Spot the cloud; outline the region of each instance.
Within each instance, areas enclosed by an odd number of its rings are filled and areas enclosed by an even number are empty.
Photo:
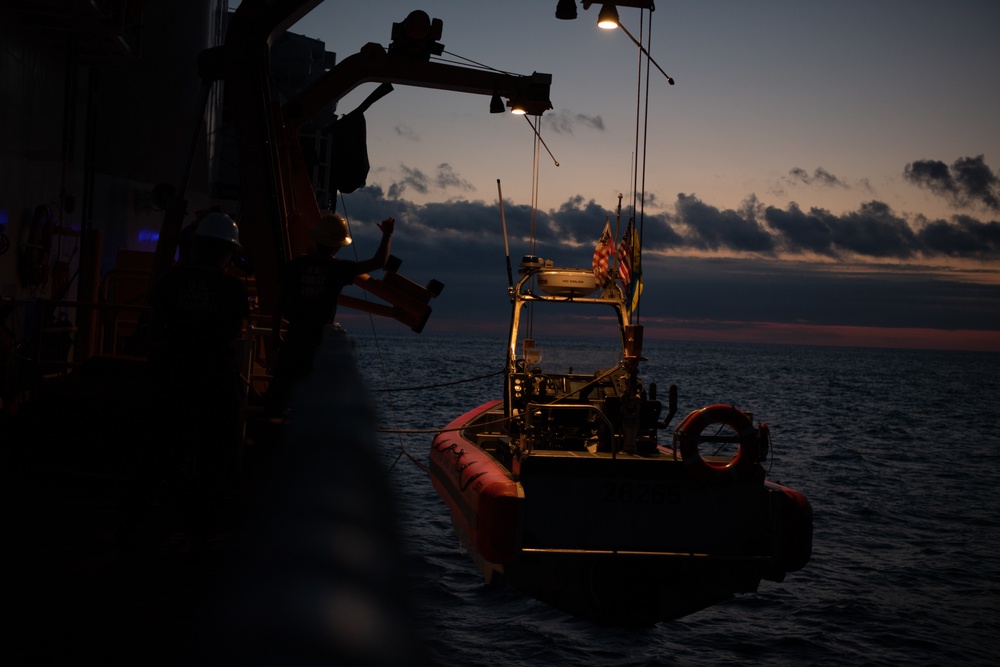
[[[429,176],[418,168],[412,168],[401,164],[400,168],[403,174],[402,178],[390,184],[387,195],[393,198],[401,198],[406,191],[411,189],[421,194],[428,194],[432,186],[443,191],[451,188],[455,188],[465,191],[475,191],[475,186],[459,176],[448,163],[442,163],[437,166],[433,176]]]
[[[946,199],[955,208],[981,206],[993,211],[1000,211],[1000,179],[985,163],[983,154],[975,157],[963,157],[956,160],[950,167],[940,160],[920,160],[907,164],[903,173],[905,179]]]
[[[928,222],[916,233],[926,255],[943,255],[955,258],[970,258],[982,260],[994,260],[1000,257],[1000,222],[994,221],[985,223],[965,215],[954,217],[950,223],[943,220]]]
[[[739,211],[720,209],[704,203],[695,196],[679,193],[676,204],[677,218],[688,229],[683,241],[686,247],[702,250],[735,250],[739,251],[772,254],[776,249],[771,234],[758,222],[759,204],[756,198],[752,196],[746,200]]]
[[[796,260],[820,256],[843,261],[928,260],[959,259],[987,262],[1000,260],[1000,221],[986,221],[967,215],[931,220],[920,217],[911,220],[895,213],[888,204],[875,200],[865,202],[856,210],[837,215],[821,208],[804,209],[794,202],[783,208],[765,205],[754,196],[747,197],[738,209],[725,209],[708,204],[692,194],[679,193],[671,211],[644,212],[641,222],[643,247],[647,252],[676,254],[691,250],[727,256],[751,255]],[[399,182],[385,192],[376,184],[358,190],[349,201],[357,217],[374,223],[389,215],[409,222],[441,243],[453,235],[465,242],[474,239],[488,243],[502,243],[499,207],[495,202],[456,200],[419,206],[399,196]],[[505,202],[505,215],[511,243],[530,237],[533,228],[538,254],[570,253],[566,260],[585,261],[607,219],[615,229],[617,213],[579,195],[548,211],[532,211],[530,206]],[[427,177],[417,170],[410,170],[407,181],[417,190],[427,187]],[[624,226],[631,214],[626,208],[619,226]],[[448,181],[448,169],[439,169],[439,176]]]
[[[797,254],[807,252],[833,257],[839,257],[846,253],[857,256],[882,259],[887,258],[911,258],[921,250],[914,231],[904,219],[894,215],[889,206],[882,202],[873,201],[862,204],[858,211],[836,216],[823,209],[813,208],[806,214],[793,202],[785,211],[771,206],[766,208],[764,215],[769,227],[778,236],[777,241],[786,253]]]
[[[446,163],[438,164],[435,180],[436,185],[441,189],[456,188],[467,191],[476,191],[475,186],[458,176],[450,165]]]
[[[693,195],[679,194],[672,210],[643,216],[644,318],[687,318],[693,320],[742,322],[746,321],[868,327],[920,327],[938,329],[1000,330],[1000,290],[994,269],[988,265],[975,274],[931,272],[921,261],[950,258],[996,262],[1000,257],[1000,222],[959,215],[947,220],[909,220],[894,213],[887,204],[873,200],[844,215],[792,205],[785,209],[767,206],[751,196],[736,210],[712,206]],[[345,249],[344,258],[366,258],[374,251],[380,235],[375,223],[391,215],[398,221],[391,251],[403,260],[400,274],[422,286],[433,278],[446,285],[441,296],[430,303],[434,311],[426,331],[468,328],[472,322],[492,323],[501,334],[511,307],[506,293],[505,246],[498,202],[464,199],[422,205],[394,196],[373,183],[343,198],[355,243]],[[504,202],[511,264],[516,268],[524,254],[536,254],[561,266],[589,266],[595,245],[606,218],[616,227],[616,212],[578,195],[549,210],[531,212],[531,206]],[[692,249],[716,254],[698,257],[683,256]],[[815,255],[833,258],[837,262],[813,262]],[[535,243],[528,238],[534,227]]]
[[[790,181],[797,181],[807,185],[817,185],[823,187],[837,187],[847,189],[849,186],[843,181],[822,167],[817,167],[811,176],[806,170],[798,167],[794,167],[789,172]]]
[[[793,202],[784,209],[763,205],[753,196],[747,198],[738,210],[718,208],[705,203],[694,196],[681,193],[677,198],[675,215],[646,216],[647,249],[664,251],[689,249],[729,254],[752,254],[790,258],[818,255],[836,259],[852,259],[876,261],[948,258],[993,261],[1000,259],[1000,222],[978,220],[970,216],[955,216],[950,220],[928,220],[921,218],[912,221],[895,213],[888,204],[875,200],[863,203],[857,210],[838,215],[816,207],[805,211]]]
[[[429,184],[430,180],[420,169],[407,167],[406,165],[399,165],[404,175],[402,179],[398,180],[390,185],[388,193],[390,197],[396,198],[401,197],[406,190],[412,189],[421,194],[427,194],[429,190]]]
[[[406,125],[398,125],[394,127],[394,131],[397,136],[408,139],[415,142],[419,142],[420,138],[419,137],[412,128]]]
[[[605,127],[604,122],[601,116],[590,116],[580,113],[574,113],[563,109],[558,111],[548,113],[543,117],[542,122],[544,127],[558,134],[572,134],[575,127],[583,127],[600,131],[604,131]]]

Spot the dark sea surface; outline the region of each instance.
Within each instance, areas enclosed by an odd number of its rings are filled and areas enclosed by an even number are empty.
[[[784,583],[762,582],[759,591],[649,629],[610,629],[573,618],[509,589],[487,587],[470,558],[460,550],[445,508],[424,470],[433,433],[380,434],[380,455],[399,498],[400,520],[424,636],[440,665],[584,665],[588,666],[761,664],[774,665],[1000,665],[1000,358],[999,354],[900,350],[665,342],[646,340],[643,377],[658,384],[662,395],[671,383],[679,386],[679,411],[665,437],[689,411],[716,402],[732,403],[771,426],[773,455],[768,479],[804,492],[815,510],[813,556],[804,570],[789,574]],[[405,389],[459,381],[501,371],[505,344],[501,338],[352,332],[362,367],[380,409],[380,428],[431,431],[486,400],[501,397],[502,376],[417,391]]]

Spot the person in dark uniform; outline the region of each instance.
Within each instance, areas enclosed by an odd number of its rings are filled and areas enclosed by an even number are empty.
[[[266,399],[268,413],[275,416],[284,414],[295,385],[311,372],[316,351],[321,343],[325,327],[334,321],[338,299],[343,287],[354,282],[355,278],[386,266],[395,220],[388,217],[378,225],[382,233],[382,239],[373,257],[362,262],[335,258],[337,252],[351,243],[345,218],[328,212],[309,233],[316,245],[311,252],[291,260],[283,268],[279,279],[280,295],[272,320],[272,349],[276,355]],[[283,340],[280,335],[282,319],[287,320],[287,333]]]
[[[237,224],[226,214],[213,211],[200,220],[191,235],[191,254],[184,261],[168,269],[155,285],[150,295],[150,367],[159,414],[156,432],[166,473],[176,492],[173,499],[187,515],[195,540],[205,540],[220,521],[224,498],[236,489],[242,434],[242,386],[238,351],[245,319],[249,313],[246,285],[241,279],[226,272],[240,244]]]

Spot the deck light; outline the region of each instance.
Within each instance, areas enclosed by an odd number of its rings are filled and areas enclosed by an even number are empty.
[[[490,104],[490,113],[496,114],[497,113],[503,113],[505,110],[505,105],[498,90],[495,90],[492,96]]]
[[[597,26],[603,29],[610,30],[617,28],[619,25],[619,18],[617,10],[613,3],[604,3],[600,11]]]
[[[577,18],[577,9],[575,0],[559,0],[557,6],[555,15],[557,19],[566,20],[572,20]]]

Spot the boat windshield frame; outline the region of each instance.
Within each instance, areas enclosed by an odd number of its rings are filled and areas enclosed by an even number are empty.
[[[518,356],[518,339],[521,332],[521,320],[525,307],[538,302],[575,304],[599,307],[604,306],[614,310],[617,321],[618,342],[620,354],[624,357],[626,349],[625,327],[628,322],[623,291],[617,283],[612,283],[604,287],[597,287],[586,294],[544,293],[535,280],[541,272],[571,276],[593,275],[590,270],[567,268],[554,268],[549,266],[528,269],[511,292],[512,304],[513,308],[508,340],[508,357],[507,361],[508,373],[515,373]],[[592,296],[597,290],[601,290],[599,296]]]

